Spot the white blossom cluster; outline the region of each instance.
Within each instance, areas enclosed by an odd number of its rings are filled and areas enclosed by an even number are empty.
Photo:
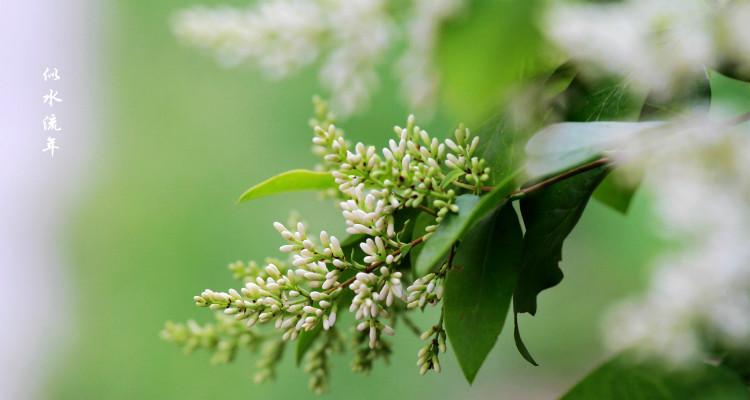
[[[627,0],[620,2],[601,4],[559,3],[549,10],[544,24],[549,38],[584,68],[595,66],[597,70],[588,69],[589,73],[607,72],[624,76],[639,90],[653,90],[656,95],[667,96],[684,87],[686,83],[703,74],[706,67],[714,66],[728,56],[743,56],[747,61],[748,47],[746,38],[750,36],[750,29],[746,19],[750,14],[750,6],[741,2],[723,2],[699,0]]]
[[[747,126],[733,127],[703,118],[693,118],[682,122],[676,122],[636,137],[617,158],[626,168],[644,168],[649,171],[644,185],[655,200],[656,213],[661,219],[669,237],[683,244],[680,249],[666,254],[658,261],[650,287],[642,297],[626,301],[613,312],[606,325],[608,344],[614,349],[636,346],[649,353],[658,354],[675,363],[682,363],[705,354],[704,344],[710,342],[719,343],[729,348],[746,347],[750,336],[750,247],[746,246],[750,238],[750,142]]]
[[[313,150],[322,157],[322,168],[331,172],[338,186],[338,204],[351,237],[344,242],[324,231],[311,236],[303,223],[274,223],[274,227],[285,242],[278,250],[287,255],[287,260],[267,259],[264,267],[256,263],[231,263],[229,269],[245,286],[223,292],[207,289],[194,298],[196,305],[214,310],[247,330],[258,324],[273,326],[280,340],[268,342],[264,349],[257,381],[273,378],[275,364],[281,356],[284,342],[295,340],[305,332],[322,331],[331,347],[338,342],[337,317],[339,307],[348,308],[354,317],[356,355],[353,369],[364,372],[370,369],[374,360],[390,354],[390,348],[382,335],[394,335],[393,322],[407,310],[438,304],[442,298],[444,279],[452,261],[452,254],[435,272],[415,279],[405,291],[402,262],[412,248],[426,241],[447,214],[458,212],[456,198],[460,192],[480,192],[482,183],[488,180],[490,171],[476,154],[479,141],[464,126],[456,130],[453,139],[438,141],[417,125],[413,116],[409,116],[405,128],[394,127],[396,137],[379,151],[362,143],[351,145],[345,140],[343,131],[335,126],[333,118],[325,103],[316,98],[315,107]],[[438,354],[445,351],[445,335],[441,321],[421,336],[429,343],[418,354],[420,371],[440,370]],[[307,362],[312,390],[319,391],[326,386],[328,349],[316,347],[309,354]],[[397,213],[408,210],[425,213],[435,221],[423,231],[403,238],[406,224],[415,224],[412,220],[398,221]],[[186,328],[167,326],[164,338],[181,343]],[[225,331],[230,346],[236,347],[238,333]],[[351,291],[352,298],[343,295]]]
[[[200,6],[187,9],[175,14],[173,21],[173,30],[180,39],[189,44],[213,52],[223,65],[232,66],[252,60],[271,78],[282,78],[319,59],[323,60],[319,75],[321,83],[331,94],[334,107],[341,115],[348,115],[366,106],[378,82],[377,69],[401,31],[407,29],[408,49],[401,60],[398,70],[404,81],[404,92],[413,106],[429,105],[437,82],[437,75],[431,65],[438,28],[441,22],[455,13],[460,7],[462,0],[414,0],[411,16],[404,21],[402,29],[396,23],[400,20],[386,0],[263,0],[259,4],[243,8],[222,7],[212,8]]]

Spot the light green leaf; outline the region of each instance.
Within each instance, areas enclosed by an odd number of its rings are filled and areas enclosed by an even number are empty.
[[[529,140],[526,146],[527,161],[526,166],[527,173],[534,178],[546,176],[567,170],[620,148],[622,144],[640,132],[660,126],[664,122],[566,122],[548,126],[537,133]]]
[[[320,334],[323,330],[320,324],[316,328],[310,331],[302,331],[299,336],[297,340],[296,357],[295,357],[297,365],[301,363],[305,355]]]
[[[523,236],[516,212],[511,203],[507,203],[489,216],[477,223],[467,234],[458,249],[453,263],[454,269],[449,272],[446,279],[444,306],[446,330],[454,352],[468,382],[472,383],[487,355],[493,347],[504,325],[520,268],[522,242]]]
[[[509,194],[515,189],[515,177],[519,171],[506,177],[504,181],[487,194],[480,197],[475,195],[468,194],[459,196],[456,201],[459,208],[459,213],[449,213],[441,223],[437,229],[423,245],[415,266],[415,270],[418,276],[422,276],[432,271],[437,265],[448,253],[452,245],[458,240],[479,220],[495,208],[505,203]]]
[[[602,203],[623,214],[627,213],[633,198],[640,184],[640,179],[634,182],[624,179],[619,175],[611,174],[602,181],[593,194],[594,198]]]
[[[634,400],[638,399],[659,400],[712,400],[716,399],[727,400],[745,400],[749,397],[747,388],[739,377],[729,369],[701,363],[690,369],[680,369],[670,368],[655,362],[638,362],[626,355],[620,355],[605,363],[592,372],[562,397],[562,400]]]
[[[745,113],[750,112],[750,83],[748,82],[737,80],[727,77],[715,71],[709,71],[709,79],[711,91],[711,103],[710,108],[712,115],[719,117],[738,116]]]
[[[604,167],[598,167],[536,191],[521,199],[520,206],[526,230],[524,240],[522,269],[514,297],[514,308],[517,313],[526,312],[535,315],[537,306],[536,296],[542,291],[558,284],[563,279],[563,274],[558,264],[562,257],[562,244],[579,220],[593,191],[609,171]]]
[[[238,202],[242,202],[280,193],[299,191],[306,191],[313,190],[318,191],[333,188],[337,188],[334,179],[330,172],[322,172],[298,169],[285,172],[270,178],[250,188],[241,195]]]

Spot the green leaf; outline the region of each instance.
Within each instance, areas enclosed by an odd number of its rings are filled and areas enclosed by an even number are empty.
[[[485,116],[489,110],[503,103],[512,89],[527,78],[554,67],[549,61],[550,55],[544,51],[544,41],[538,27],[539,14],[543,9],[543,0],[472,0],[466,2],[462,13],[444,25],[440,31],[436,56],[436,61],[441,78],[442,94],[446,104],[457,114],[458,119],[470,123],[476,122]]]
[[[250,188],[241,195],[238,202],[243,202],[275,194],[295,191],[322,190],[336,188],[334,179],[330,172],[320,172],[300,169],[285,172],[270,178]]]
[[[515,131],[508,119],[499,115],[488,120],[477,129],[476,134],[480,139],[477,151],[477,155],[486,160],[488,168],[490,166],[490,179],[489,184],[496,184],[512,172],[517,170],[522,166],[523,154],[523,146],[527,137]]]
[[[525,312],[535,315],[537,307],[536,296],[542,291],[558,284],[563,279],[563,274],[558,264],[562,257],[562,243],[578,222],[593,191],[609,171],[604,167],[599,167],[556,183],[534,192],[521,199],[520,206],[526,229],[523,247],[522,269],[514,297],[514,308],[517,313]]]
[[[316,328],[310,331],[302,331],[299,336],[297,340],[296,357],[296,362],[298,366],[301,363],[305,355],[320,334],[323,330],[322,325],[318,325]]]
[[[660,126],[663,122],[566,122],[547,126],[535,134],[528,142],[526,146],[527,161],[526,166],[527,173],[532,177],[536,178],[550,175],[567,170],[599,157],[604,153],[615,151],[627,140],[640,132]]]
[[[538,366],[538,364],[533,357],[527,348],[522,339],[518,322],[518,313],[514,311],[514,341],[517,348],[519,352],[525,360],[535,366]]]
[[[448,253],[452,245],[466,233],[472,226],[476,222],[496,207],[505,203],[509,194],[515,189],[514,179],[518,172],[508,175],[503,182],[495,187],[491,192],[480,197],[475,195],[468,194],[459,196],[456,201],[459,208],[459,213],[449,213],[431,236],[423,245],[415,266],[415,270],[419,277],[432,271],[437,265]]]
[[[579,122],[604,121],[638,121],[646,99],[646,93],[637,91],[630,87],[626,83],[609,80],[604,80],[591,83],[580,80],[575,80],[566,93],[570,105],[566,111],[565,120]]]
[[[454,182],[466,172],[460,169],[453,169],[447,174],[446,175],[444,180],[441,186],[444,189]]]
[[[627,181],[620,176],[615,174],[611,174],[602,181],[593,194],[593,197],[602,203],[623,214],[627,213],[632,200],[640,184],[640,179],[634,182]]]
[[[709,79],[711,91],[711,101],[710,110],[713,115],[718,117],[735,116],[750,112],[750,83],[748,82],[737,80],[727,77],[715,71],[709,71]]]
[[[494,346],[498,336],[501,332],[507,315],[520,267],[523,236],[516,212],[511,203],[507,203],[479,222],[468,232],[458,249],[453,263],[454,269],[447,273],[444,304],[446,330],[455,354],[468,382],[472,383],[487,355]]]
[[[627,355],[619,355],[596,369],[563,396],[561,400],[633,400],[637,399],[660,400],[711,400],[715,399],[730,400],[748,399],[748,390],[739,377],[729,369],[706,364],[700,364],[688,369],[677,369],[668,367],[653,361],[636,361]]]

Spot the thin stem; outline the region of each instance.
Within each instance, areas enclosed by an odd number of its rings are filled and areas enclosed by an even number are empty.
[[[748,112],[728,120],[726,123],[728,125],[737,125],[750,121],[750,112]]]
[[[508,196],[509,200],[514,200],[522,198],[528,194],[546,187],[571,177],[591,170],[603,166],[608,166],[612,161],[606,157],[601,158],[582,165],[531,185],[513,192]]]
[[[420,328],[405,314],[401,314],[401,317],[405,325],[418,337],[420,337],[422,332]]]
[[[421,205],[417,206],[417,210],[418,209],[429,214],[433,216],[437,216],[437,213],[431,209],[423,205]]]
[[[454,181],[452,184],[459,187],[469,190],[476,191],[477,187],[476,186],[467,184],[462,182]],[[492,186],[480,186],[478,190],[488,192],[493,190],[495,188]]]

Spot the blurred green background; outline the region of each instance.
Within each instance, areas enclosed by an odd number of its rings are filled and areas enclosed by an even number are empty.
[[[74,266],[74,335],[69,349],[61,349],[44,397],[58,399],[199,399],[226,396],[251,399],[268,398],[314,397],[307,389],[307,376],[294,366],[289,351],[276,384],[253,385],[254,358],[243,353],[233,365],[209,366],[206,353],[185,357],[178,348],[158,338],[165,320],[211,320],[209,312],[193,307],[192,296],[207,287],[223,290],[235,284],[225,266],[233,260],[261,259],[276,252],[281,240],[270,225],[275,220],[286,220],[290,210],[298,210],[313,230],[343,231],[343,222],[333,205],[310,194],[295,194],[238,205],[233,202],[246,187],[276,172],[314,165],[307,121],[311,114],[311,96],[319,91],[314,68],[282,82],[267,82],[255,68],[222,69],[209,57],[179,45],[169,30],[169,15],[188,4],[176,1],[116,1],[108,16],[103,85],[109,100],[95,182],[70,224],[69,264]],[[516,353],[508,325],[471,388],[464,380],[452,354],[447,356],[443,373],[419,377],[415,364],[419,341],[406,329],[397,334],[390,366],[379,364],[368,378],[349,372],[349,355],[336,356],[329,398],[463,398],[553,398],[604,357],[600,336],[601,318],[608,305],[643,286],[649,259],[660,247],[650,226],[647,199],[639,192],[628,218],[592,203],[564,250],[564,283],[542,295],[537,318],[521,317],[520,324],[527,344],[541,366],[532,368]],[[390,136],[392,125],[403,123],[409,111],[400,103],[389,65],[383,65],[381,86],[368,112],[342,123],[350,139],[382,144]],[[434,120],[423,125],[435,136],[445,136],[455,121]],[[242,4],[246,2],[201,0],[200,4]],[[417,321],[425,328],[435,317],[429,314]]]

